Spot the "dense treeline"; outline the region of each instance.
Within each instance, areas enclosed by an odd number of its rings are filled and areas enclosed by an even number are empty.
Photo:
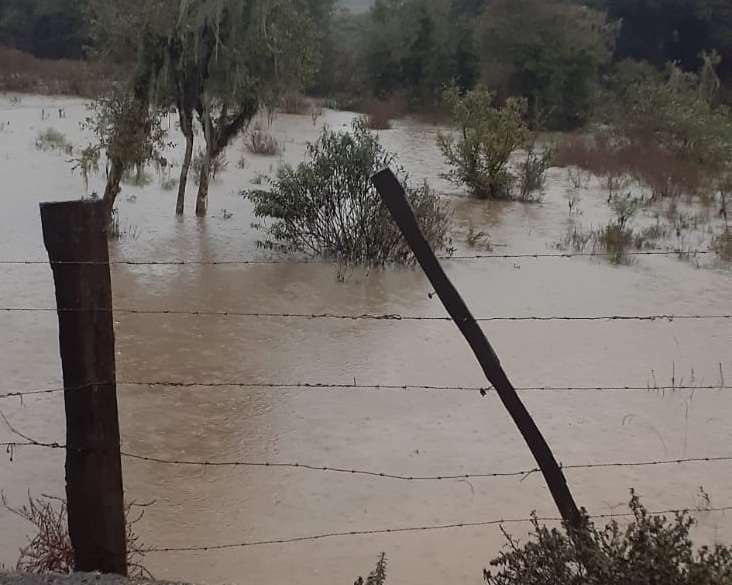
[[[732,83],[732,3],[727,0],[495,0],[376,0],[368,11],[341,9],[330,0],[309,0],[311,16],[322,33],[318,40],[320,53],[326,56],[308,90],[317,95],[351,100],[369,98],[400,100],[409,110],[432,110],[438,106],[443,89],[454,82],[463,92],[481,83],[496,93],[499,99],[518,95],[527,99],[529,120],[534,126],[552,129],[569,129],[582,126],[593,114],[598,89],[618,62],[628,59],[648,62],[660,70],[673,61],[686,71],[698,71],[702,52],[715,51],[722,57],[717,71],[729,96]],[[80,58],[94,52],[87,7],[89,0],[0,0],[0,43],[45,58]]]

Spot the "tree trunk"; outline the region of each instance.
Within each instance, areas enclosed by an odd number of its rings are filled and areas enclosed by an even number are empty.
[[[199,183],[196,206],[196,215],[200,217],[204,216],[206,212],[209,187],[210,173],[212,161],[224,151],[234,137],[244,128],[257,112],[258,102],[256,98],[249,98],[238,105],[235,115],[229,116],[229,110],[226,102],[222,106],[216,120],[212,119],[211,105],[204,100],[197,110],[200,122],[203,128],[206,145]]]
[[[202,217],[206,215],[209,187],[210,173],[212,156],[207,148],[204,154],[200,173],[199,182],[195,212],[197,217]]]
[[[179,115],[181,130],[185,137],[186,147],[180,175],[176,207],[176,214],[181,216],[184,212],[185,196],[188,176],[190,168],[193,151],[194,140],[193,129],[193,112],[179,109]]]
[[[120,184],[124,169],[124,162],[118,157],[111,159],[111,165],[107,177],[107,181],[103,197],[104,210],[107,226],[111,222],[112,216],[112,211],[117,197],[121,190]]]

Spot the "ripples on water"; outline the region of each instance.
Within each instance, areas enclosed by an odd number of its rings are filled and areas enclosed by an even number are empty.
[[[343,390],[243,386],[175,388],[119,385],[122,441],[127,451],[166,458],[297,462],[416,475],[500,472],[534,467],[527,449],[495,396],[443,391]],[[412,483],[291,469],[170,466],[124,460],[127,497],[155,501],[138,528],[147,545],[170,547],[288,538],[321,533],[427,525],[555,513],[541,477]],[[291,383],[480,385],[485,382],[464,341],[449,322],[355,321],[116,314],[119,381],[175,380],[214,383]],[[595,386],[671,384],[712,384],[732,378],[730,321],[489,323],[484,327],[515,386]],[[630,268],[587,259],[502,259],[447,261],[449,273],[476,316],[708,313],[730,313],[730,272],[698,269],[669,257],[642,257]],[[344,283],[338,282],[334,266],[287,264],[261,265],[113,266],[115,307],[282,312],[445,314],[419,271],[352,271]],[[210,583],[231,582],[343,583],[369,571],[382,549],[389,555],[391,581],[409,583],[476,582],[502,542],[497,526],[457,530],[343,538],[212,552],[150,555],[146,563],[157,577]],[[524,392],[524,399],[559,458],[565,464],[728,455],[730,395],[722,391],[630,392]],[[261,258],[249,205],[236,194],[258,172],[268,173],[275,160],[248,156],[244,170],[231,165],[212,189],[209,218],[174,217],[174,194],[155,187],[125,189],[119,204],[121,219],[137,228],[140,238],[111,245],[113,259],[213,261]],[[34,151],[42,106],[52,112],[50,99],[23,96],[20,106],[0,98],[0,117],[11,119],[11,133],[0,134],[0,172],[3,178],[0,235],[3,258],[44,259],[37,202],[80,196],[81,179],[70,174],[64,156]],[[445,170],[434,142],[435,129],[404,121],[381,135],[416,181],[426,178],[451,199],[458,229],[486,230],[496,253],[548,252],[568,226],[565,175],[553,170],[546,201],[542,205],[491,204],[463,199],[437,175]],[[569,471],[567,477],[579,503],[604,514],[627,500],[629,488],[636,487],[650,509],[695,506],[699,484],[704,486],[716,507],[732,504],[728,464]],[[54,313],[4,313],[0,315],[0,392],[56,386],[61,382]],[[21,503],[28,487],[35,493],[63,494],[63,453],[17,448],[14,460],[0,459],[0,487],[13,503]],[[63,440],[63,407],[60,395],[2,401],[0,407],[19,429],[41,440]],[[53,306],[51,271],[43,266],[0,266],[0,306]],[[272,130],[286,142],[285,159],[295,163],[317,131],[309,117],[279,116]],[[11,565],[29,527],[0,509],[0,561]],[[85,112],[80,103],[65,99],[67,119],[50,121],[77,145],[85,143],[76,125]],[[730,538],[732,526],[726,516],[701,516],[701,533],[708,538]],[[605,194],[587,191],[579,204],[588,218],[602,217]],[[321,120],[336,128],[348,124],[351,115],[329,111]],[[231,148],[229,160],[239,159],[239,145]],[[0,441],[15,438],[2,429]]]

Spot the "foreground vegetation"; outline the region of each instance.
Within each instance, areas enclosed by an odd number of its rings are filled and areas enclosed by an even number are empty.
[[[560,583],[616,585],[641,585],[657,583],[667,585],[725,585],[732,579],[732,547],[721,545],[694,547],[691,536],[694,519],[688,511],[676,513],[671,521],[665,516],[651,514],[640,502],[637,495],[633,493],[629,506],[632,519],[627,523],[614,520],[600,529],[587,516],[583,530],[577,531],[551,529],[541,525],[535,515],[532,522],[533,531],[530,540],[523,545],[506,533],[508,548],[490,563],[496,570],[484,570],[484,581],[489,585],[556,585]]]
[[[688,511],[677,512],[671,520],[665,515],[649,513],[636,494],[632,493],[629,507],[631,519],[627,522],[613,519],[603,527],[597,527],[590,517],[585,516],[581,530],[547,528],[533,513],[529,538],[523,545],[502,528],[507,546],[490,564],[491,568],[483,570],[483,581],[490,585],[728,585],[732,580],[732,547],[719,544],[697,547],[693,544],[691,531],[695,523],[693,515]],[[360,576],[355,585],[383,585],[388,582],[386,556],[381,553],[374,569],[365,580]],[[702,491],[703,504],[708,507],[708,496]],[[698,512],[704,513],[704,506]]]
[[[27,504],[17,507],[11,505],[3,494],[1,499],[3,507],[9,512],[19,517],[31,525],[36,532],[28,539],[27,545],[21,547],[19,556],[15,569],[20,572],[35,574],[55,573],[60,574],[71,574],[74,569],[74,553],[68,532],[67,509],[65,500],[48,496],[34,497],[29,493]],[[142,518],[145,506],[130,501],[125,508],[127,551],[127,560],[130,577],[140,579],[152,577],[142,563],[146,548],[140,541],[134,529],[135,524]]]

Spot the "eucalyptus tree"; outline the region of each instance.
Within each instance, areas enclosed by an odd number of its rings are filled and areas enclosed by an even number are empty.
[[[194,114],[201,126],[205,143],[196,203],[196,214],[201,217],[206,212],[212,161],[224,151],[234,138],[246,128],[263,102],[276,93],[304,84],[316,72],[318,35],[307,3],[301,0],[179,0],[167,46],[166,85],[173,90],[182,132],[186,139],[186,155],[182,166],[176,210],[178,214],[183,212],[185,189],[193,146],[193,126]]]

